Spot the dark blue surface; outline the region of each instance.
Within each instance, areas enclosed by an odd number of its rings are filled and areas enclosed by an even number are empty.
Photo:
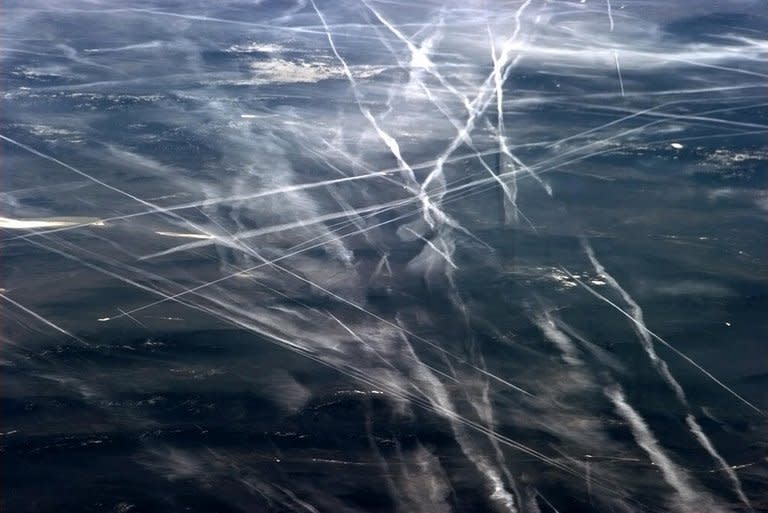
[[[0,248],[2,510],[12,512],[483,512],[768,511],[766,312],[768,308],[768,123],[766,9],[761,2],[367,2],[67,2],[4,2],[2,21]]]

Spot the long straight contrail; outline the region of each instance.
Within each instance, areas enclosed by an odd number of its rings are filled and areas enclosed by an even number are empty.
[[[90,346],[92,345],[72,333],[49,320],[25,306],[9,297],[5,293],[0,293],[0,298],[13,305],[36,319],[46,325],[76,341],[85,346]]]

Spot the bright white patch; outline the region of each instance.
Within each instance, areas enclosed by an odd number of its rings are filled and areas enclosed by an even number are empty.
[[[345,72],[341,66],[321,61],[294,61],[278,58],[269,60],[257,60],[250,64],[251,77],[239,80],[225,82],[231,85],[252,85],[288,83],[314,83],[329,79],[345,79]],[[351,66],[350,70],[354,78],[363,79],[374,77],[384,71],[385,67],[379,66],[362,65],[360,66]]]
[[[0,217],[0,228],[9,229],[24,230],[42,228],[63,227],[81,224],[87,224],[95,226],[104,226],[103,221],[93,218],[50,218],[28,219],[16,219]]]
[[[234,53],[252,53],[256,52],[263,53],[276,53],[281,51],[285,48],[277,44],[269,43],[252,42],[247,44],[230,46],[227,50],[227,52]]]

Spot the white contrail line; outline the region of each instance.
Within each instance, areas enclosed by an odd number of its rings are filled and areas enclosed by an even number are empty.
[[[0,292],[0,297],[33,317],[48,326],[65,335],[86,346],[90,347],[92,345],[63,328],[52,322],[46,319],[42,316]]]
[[[503,81],[496,52],[493,34],[489,24],[487,26],[490,44],[490,48],[493,66],[493,74],[496,93],[497,113],[497,136],[499,147],[499,152],[500,172],[504,172],[507,167],[509,152],[506,144],[503,108]],[[517,202],[518,189],[516,180],[513,174],[510,186],[504,181],[499,178],[494,172],[493,175],[498,181],[505,195],[505,221],[516,223],[520,212]],[[506,207],[508,203],[511,208]]]
[[[679,401],[688,409],[688,403],[684,390],[671,373],[665,361],[657,355],[651,338],[648,333],[644,319],[643,311],[639,305],[598,260],[590,244],[586,239],[581,239],[582,246],[596,273],[608,283],[621,297],[626,304],[628,312],[634,320],[632,327],[641,343],[653,366],[663,379],[673,390]]]
[[[386,211],[392,208],[408,204],[412,200],[404,199],[376,205],[325,214],[309,219],[303,219],[287,223],[236,233],[226,238],[205,236],[205,239],[187,243],[154,253],[142,256],[141,260],[151,259],[172,254],[180,251],[184,251],[222,243],[231,244],[247,239],[299,228],[347,217],[351,214],[359,214]],[[204,236],[197,236],[194,238],[201,238]]]
[[[267,260],[257,252],[248,246],[238,245],[240,249],[262,261],[262,265],[268,265],[288,274],[293,277],[308,284],[329,295],[340,302],[344,303],[373,318],[432,347],[442,353],[450,356],[465,365],[482,374],[508,386],[528,396],[533,397],[531,393],[522,388],[507,381],[475,365],[463,358],[447,350],[441,346],[424,338],[420,337],[396,324],[378,315],[353,301],[349,300],[285,267],[276,263],[276,260]],[[450,262],[446,255],[433,246],[433,249],[442,255]]]
[[[277,262],[305,251],[306,247],[280,256],[272,260],[267,260],[260,256],[262,263],[238,271],[182,291],[172,294],[166,294],[106,270],[101,269],[78,259],[78,261],[88,266],[147,291],[161,296],[161,299],[136,307],[121,314],[102,319],[104,321],[110,321],[157,305],[169,301],[176,301],[186,305],[191,306],[179,298],[189,294],[196,294],[200,290],[266,266],[273,266],[331,295],[338,300],[351,306],[398,330],[402,331],[439,352],[450,356],[459,362],[492,379],[493,380],[528,396],[533,397],[530,392],[486,370],[473,365],[463,358],[447,350],[434,342],[419,336],[373,313],[351,301],[344,298],[276,264]],[[379,226],[397,221],[403,216],[381,222],[364,230],[370,230]],[[65,257],[70,258],[67,254],[54,250],[36,242],[30,241],[35,244],[58,253]],[[355,235],[363,230],[357,230],[343,236],[344,237]],[[310,247],[318,247],[326,244],[322,242]],[[214,302],[213,298],[206,296],[200,296]],[[245,246],[245,252],[254,251]]]
[[[458,134],[471,149],[476,152],[478,160],[482,166],[499,184],[505,196],[505,217],[516,220],[518,214],[523,215],[524,219],[535,229],[530,221],[519,210],[516,205],[516,180],[511,180],[512,188],[499,178],[484,160],[472,141],[471,136],[450,113],[444,105],[434,96],[426,85],[418,76],[419,67],[424,69],[438,80],[440,84],[460,100],[469,114],[472,114],[472,107],[467,98],[452,86],[441,74],[437,72],[434,65],[422,49],[418,48],[385,18],[368,3],[363,1],[367,8],[399,39],[406,44],[411,54],[410,70],[414,71],[411,76],[416,80],[429,99],[454,127]],[[382,39],[383,44],[394,54],[394,50]],[[492,50],[492,56],[496,70],[496,61],[495,50]],[[501,98],[499,98],[499,109],[501,109]],[[503,134],[503,129],[498,131]],[[500,144],[504,141],[500,138]],[[511,205],[512,209],[506,208]]]
[[[691,486],[687,477],[682,469],[667,456],[642,417],[629,405],[620,389],[616,387],[606,390],[606,394],[614,405],[618,413],[627,423],[637,443],[646,453],[650,459],[660,470],[667,484],[676,491],[682,502],[686,513],[694,513],[698,511],[697,507],[702,499],[699,495]]]
[[[479,186],[489,184],[492,180],[485,178],[452,188],[452,192],[458,192],[467,189],[477,189],[463,194],[463,196],[456,195],[452,200],[457,200],[461,197],[468,197],[482,191]],[[541,170],[541,172],[546,172],[555,170],[563,166],[594,156],[613,151],[612,149],[598,151],[563,162],[555,164]],[[189,290],[189,292],[197,290],[206,286],[215,284],[238,275],[248,272],[263,266],[264,264],[259,264],[255,266],[236,272],[195,288]],[[369,175],[358,176],[311,183],[298,186],[292,186],[288,189],[307,188],[327,184],[330,182],[346,181],[352,179],[367,177]],[[277,258],[273,261],[278,261],[295,255],[307,249],[312,249],[316,247],[322,246],[325,242],[321,242],[308,248],[300,249]],[[370,229],[397,221],[414,214],[405,214],[392,219],[367,228]],[[197,203],[183,205],[174,207],[170,207],[166,210],[188,208],[201,205],[206,202],[195,202]],[[283,189],[279,190],[266,191],[255,195],[245,195],[249,197],[260,196],[264,196],[285,191]],[[624,134],[632,133],[644,127],[638,127],[638,128],[627,130]],[[152,212],[139,212],[131,216],[145,215]],[[144,306],[149,307],[164,301],[164,299]],[[344,236],[345,237],[354,235],[360,232],[353,232]],[[544,160],[540,164],[554,160],[554,158]],[[596,143],[590,143],[583,146],[585,148],[593,145]],[[574,153],[578,148],[565,153]],[[398,170],[388,170],[383,172],[395,172]],[[656,121],[649,124],[650,125],[660,122]],[[217,198],[216,203],[223,200]],[[607,140],[617,137],[616,136],[606,139]],[[237,199],[243,199],[239,195]],[[321,238],[320,235],[314,239]]]
[[[630,314],[625,311],[619,306],[574,275],[569,270],[564,267],[560,267],[560,269],[594,296],[600,299],[618,311],[641,329],[646,332],[653,338],[682,358],[719,386],[741,402],[756,412],[762,415],[766,415],[765,412],[750,402],[720,380],[691,358],[686,355],[654,332],[638,321]]]
[[[618,50],[614,49],[613,54],[619,83],[621,96],[625,98],[625,93],[622,75],[619,61]]]
[[[312,360],[335,369],[353,378],[386,391],[395,397],[411,401],[418,406],[443,415],[477,431],[493,437],[503,444],[532,456],[550,465],[573,475],[577,475],[576,471],[563,463],[551,458],[536,450],[488,428],[434,402],[405,393],[400,389],[389,384],[372,378],[358,369],[340,365],[318,356],[298,343],[246,321],[237,319],[233,315],[228,315],[212,308],[196,304],[182,303],[195,309],[207,313],[228,323],[264,337],[268,340],[288,348]],[[31,241],[34,244],[54,252],[66,258],[80,262],[88,267],[134,285],[146,291],[165,296],[162,292],[136,282],[95,265],[84,261],[65,252]],[[501,379],[486,372],[489,377],[499,380]],[[606,491],[612,492],[606,485],[601,485]]]
[[[446,252],[441,250],[430,240],[420,235],[411,229],[407,227],[407,231],[408,231],[418,238],[424,242],[434,251],[439,255],[454,269],[458,269],[458,266],[454,263],[450,257]]]
[[[410,184],[406,188],[410,191],[413,185],[418,183],[412,168],[404,159],[401,153],[399,145],[395,138],[382,129],[369,109],[363,107],[363,98],[359,91],[357,84],[345,60],[338,51],[329,27],[322,13],[313,0],[310,1],[325,30],[327,39],[334,55],[340,63],[352,89],[357,104],[360,111],[373,127],[380,138],[396,159],[399,165],[405,170]],[[423,206],[423,216],[428,225],[434,228],[434,223],[429,213],[434,212],[442,222],[447,216],[439,208],[432,203],[425,190],[422,186],[420,189],[415,189],[411,192],[418,197]]]
[[[710,440],[704,432],[703,429],[692,414],[686,415],[686,422],[690,430],[694,435],[700,444],[720,466],[720,470],[724,472],[733,485],[734,491],[743,504],[751,511],[754,511],[751,503],[744,492],[742,485],[735,471],[718,452]]]
[[[135,218],[153,214],[164,214],[194,208],[211,206],[225,203],[249,200],[345,183],[381,177],[388,179],[389,175],[400,173],[405,170],[402,165],[365,174],[293,185],[252,193],[210,198],[166,207],[154,207],[149,210],[101,219],[102,223]],[[579,146],[538,162],[533,166],[541,174],[555,170],[566,165],[604,153],[608,153],[615,150],[605,149],[580,156],[573,159],[544,167],[546,165],[563,157],[612,140],[641,131],[649,127],[666,121],[662,119],[641,126],[626,130],[613,136]],[[655,114],[672,120],[683,119],[699,119],[709,121],[716,121],[739,126],[755,127],[768,129],[768,125],[761,125],[703,118],[701,114],[729,111],[733,108],[706,110],[695,116],[664,114]],[[38,231],[5,239],[9,241],[23,239],[44,234],[64,232],[93,225],[90,223],[82,223],[71,226]],[[508,177],[514,177],[517,171],[496,174],[489,178],[476,180],[451,190],[456,191]],[[495,149],[451,158],[444,162],[458,162],[479,157],[499,154]],[[556,144],[612,125],[622,120],[616,120],[607,124],[561,140],[551,144]],[[439,160],[434,159],[412,165],[411,169],[424,169],[435,165]],[[675,102],[670,102],[626,117],[625,120]],[[684,138],[679,140],[696,140],[720,136],[720,135]],[[742,133],[746,135],[765,133],[766,129]]]
[[[158,212],[162,211],[162,208],[150,202],[144,200],[128,192],[111,185],[62,161],[52,156],[43,153],[31,147],[6,136],[0,134],[0,139],[8,142],[46,160],[50,161],[71,171],[103,187],[119,194],[139,203],[144,206]],[[174,213],[163,212],[187,225],[198,232],[206,233],[193,223]]]
[[[607,281],[612,288],[618,292],[629,308],[629,312],[636,322],[633,327],[653,365],[665,381],[674,391],[679,401],[688,411],[686,417],[686,422],[691,432],[699,443],[725,471],[734,486],[734,491],[751,511],[751,505],[743,492],[741,484],[737,476],[722,457],[708,438],[690,410],[686,395],[680,383],[674,378],[665,361],[657,355],[654,348],[643,318],[643,312],[640,306],[618,282],[613,276],[609,274],[597,259],[591,246],[586,239],[582,239],[582,244],[589,259],[598,275]]]
[[[411,64],[420,66],[440,82],[443,87],[455,96],[461,100],[468,112],[472,110],[467,98],[448,82],[443,75],[438,72],[435,65],[421,48],[417,48],[414,43],[410,40],[388,20],[370,5],[366,0],[361,1],[390,32],[406,45],[411,55]]]

